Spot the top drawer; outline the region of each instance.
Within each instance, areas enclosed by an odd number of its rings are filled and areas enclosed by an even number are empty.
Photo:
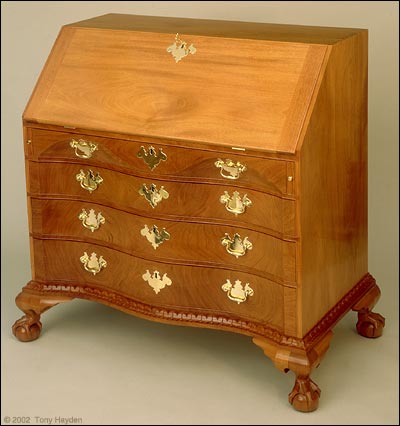
[[[150,143],[143,143],[132,141],[79,134],[38,129],[31,129],[30,137],[32,142],[27,150],[27,154],[30,159],[48,161],[74,161],[122,171],[126,173],[148,176],[152,175],[190,182],[199,181],[213,183],[233,184],[237,186],[249,187],[265,192],[276,194],[291,194],[290,186],[291,163],[284,160],[266,159],[234,154],[227,152],[210,151]]]

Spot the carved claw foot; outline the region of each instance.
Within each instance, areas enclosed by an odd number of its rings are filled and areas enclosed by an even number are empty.
[[[23,342],[33,341],[39,337],[41,332],[42,326],[40,319],[40,315],[32,310],[28,310],[25,315],[15,322],[12,327],[12,331],[15,337],[19,340]]]
[[[41,314],[55,305],[72,300],[73,298],[68,296],[32,291],[29,287],[35,282],[30,282],[16,298],[16,305],[23,311],[25,315],[15,322],[12,328],[12,332],[19,341],[26,342],[33,341],[39,337],[41,332],[42,326],[40,319]]]
[[[329,347],[329,344],[333,334],[329,329],[320,339],[315,345],[307,350],[298,348],[278,345],[266,339],[256,337],[252,339],[256,345],[263,349],[264,353],[271,358],[277,368],[282,371],[287,372],[290,370],[294,372],[296,376],[294,387],[288,397],[289,403],[297,410],[303,412],[310,412],[316,410],[319,404],[319,399],[321,392],[318,386],[310,379],[310,375],[313,369],[319,365]]]
[[[368,338],[376,338],[381,336],[383,331],[383,327],[385,326],[385,319],[382,315],[367,310],[358,312],[358,321],[356,325],[357,332],[361,335]]]
[[[307,376],[297,376],[292,392],[288,396],[289,401],[296,410],[303,412],[310,412],[318,409],[319,399],[321,392],[318,386]]]
[[[372,276],[369,277],[373,282],[372,286],[352,308],[353,310],[358,312],[358,321],[356,325],[357,332],[361,335],[368,338],[376,338],[381,336],[385,325],[385,318],[380,314],[372,312],[372,309],[380,298],[380,290]]]

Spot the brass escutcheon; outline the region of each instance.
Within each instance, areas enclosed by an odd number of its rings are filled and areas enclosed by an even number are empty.
[[[176,64],[177,63],[189,54],[195,54],[197,49],[191,43],[188,47],[186,42],[181,40],[178,33],[177,33],[175,37],[175,42],[166,49],[168,53],[172,53],[171,54],[175,60]]]
[[[244,289],[240,280],[236,280],[234,286],[228,278],[226,283],[221,286],[222,290],[226,292],[229,299],[239,304],[246,301],[249,296],[253,296],[254,290],[250,287],[249,283],[246,283]]]
[[[99,228],[101,224],[105,224],[105,219],[100,212],[96,215],[94,209],[90,209],[88,214],[84,208],[83,207],[82,212],[78,215],[79,220],[81,220],[84,227],[91,230],[93,232]]]
[[[146,237],[149,242],[150,242],[154,249],[156,249],[165,241],[169,240],[170,238],[170,234],[163,228],[160,232],[158,229],[156,225],[153,225],[150,230],[146,223],[144,227],[141,231],[140,230],[141,235]]]
[[[242,173],[247,170],[247,167],[243,164],[238,161],[236,162],[230,159],[226,159],[225,161],[221,159],[219,159],[215,162],[215,166],[220,169],[220,173],[224,178],[229,179],[236,180],[234,179],[239,179],[241,173]]]
[[[83,256],[80,257],[80,260],[83,265],[85,270],[95,275],[100,272],[103,268],[106,268],[107,264],[107,263],[101,255],[98,259],[96,254],[95,252],[91,253],[91,256],[88,255],[87,252],[84,252]]]
[[[153,289],[156,294],[158,294],[161,290],[167,286],[168,286],[172,285],[172,281],[168,276],[167,278],[167,273],[163,273],[162,279],[160,272],[156,270],[154,273],[150,273],[148,269],[145,274],[142,275],[142,277]]]
[[[246,207],[250,207],[252,205],[252,201],[248,198],[246,193],[241,199],[239,192],[234,191],[231,197],[226,190],[220,198],[220,202],[225,205],[227,211],[232,213],[236,216],[245,212],[246,211]]]
[[[91,193],[99,187],[97,186],[103,182],[103,178],[99,175],[99,173],[94,174],[93,170],[88,170],[86,173],[81,169],[79,174],[76,175],[76,180],[80,183],[81,187],[87,190]]]
[[[166,199],[169,197],[169,193],[165,190],[163,186],[161,186],[159,190],[157,189],[155,184],[152,183],[149,190],[146,185],[147,184],[143,184],[141,188],[139,190],[139,194],[144,196],[147,201],[148,201],[152,208],[155,208],[159,202],[160,202],[164,199]]]
[[[98,149],[98,147],[96,143],[89,141],[88,141],[81,139],[77,140],[73,139],[70,142],[70,146],[75,149],[75,154],[77,157],[87,159],[91,157],[94,151]]]
[[[246,237],[242,240],[239,234],[236,232],[232,238],[226,233],[224,237],[221,240],[221,244],[226,247],[226,251],[230,254],[235,256],[237,258],[246,254],[247,250],[251,250],[253,246],[251,242],[248,239],[248,237]]]
[[[156,149],[152,146],[149,147],[148,152],[142,145],[137,155],[138,158],[142,158],[147,165],[152,171],[161,161],[165,161],[167,160],[167,156],[162,150],[162,148],[159,149],[158,155]]]

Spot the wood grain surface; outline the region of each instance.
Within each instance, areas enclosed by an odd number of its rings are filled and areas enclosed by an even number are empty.
[[[137,174],[151,177],[154,176],[170,180],[180,179],[184,181],[207,182],[207,181],[224,185],[235,184],[276,194],[285,194],[287,190],[287,161],[266,158],[262,160],[235,152],[227,153],[214,150],[210,151],[173,147],[164,144],[136,142],[112,138],[103,138],[85,134],[63,133],[33,129],[31,129],[31,147],[27,158],[40,161],[67,162],[77,162],[124,172],[130,174]],[[224,161],[228,159],[246,166],[246,170],[241,173],[237,179],[224,178],[221,174],[221,169],[215,166],[215,162],[220,159]],[[160,162],[152,171],[143,159],[137,156],[142,147],[149,151],[150,146],[154,147],[159,155],[161,149],[166,156],[166,160]],[[83,159],[77,156],[74,149],[70,145],[71,140],[82,140],[96,144],[97,148],[88,159]],[[229,176],[228,172],[223,172]]]
[[[301,307],[301,333],[304,334],[345,294],[368,272],[367,253],[367,182],[367,31],[333,46],[300,154],[300,177],[297,181],[300,196],[298,216],[300,221],[301,235],[301,258],[298,263]],[[342,78],[345,70],[346,78]]]
[[[166,50],[175,40],[176,29],[171,27],[170,34],[128,31],[109,31],[68,26],[63,28],[50,58],[40,77],[41,81],[24,113],[24,119],[35,122],[62,125],[107,131],[118,130],[123,133],[161,137],[271,151],[294,153],[298,140],[293,135],[299,136],[326,50],[324,45],[230,38],[210,38],[206,36],[180,34],[183,40],[196,47],[197,52],[177,63]]]
[[[206,265],[222,268],[244,270],[277,282],[295,286],[295,243],[286,241],[261,233],[232,226],[167,221],[144,216],[135,215],[107,207],[88,203],[73,201],[39,200],[32,198],[33,223],[32,233],[39,238],[54,238],[91,242],[107,247],[111,247],[142,258],[164,261],[169,263]],[[252,244],[252,249],[247,251],[246,254],[237,258],[228,252],[221,242],[226,233],[232,238],[235,233],[239,234],[243,240],[246,236]],[[106,222],[93,232],[83,226],[78,217],[84,208],[88,213],[90,208],[95,209],[96,214],[100,211]],[[164,228],[170,235],[170,239],[165,241],[155,249],[141,232],[147,226],[150,230],[155,224],[161,232]]]
[[[30,195],[52,198],[79,199],[136,213],[179,220],[227,223],[237,224],[242,227],[251,228],[253,223],[258,229],[269,230],[277,236],[294,236],[294,201],[282,199],[278,197],[250,190],[236,186],[209,185],[197,183],[173,182],[149,178],[141,178],[101,168],[63,163],[45,163],[29,162],[30,184],[28,191]],[[252,202],[252,206],[248,207],[245,213],[237,217],[226,210],[225,206],[220,201],[220,197],[227,191],[231,196],[235,189],[243,197],[246,193]],[[154,183],[159,191],[162,185],[169,194],[168,198],[164,199],[153,208],[143,195],[139,195],[139,190],[145,183],[148,189]],[[86,173],[92,169],[103,178],[103,182],[91,193],[81,187],[80,183],[75,179],[82,169]]]
[[[265,279],[240,272],[214,268],[204,268],[174,265],[153,261],[143,260],[96,244],[61,241],[41,241],[37,247],[34,239],[34,247],[46,260],[46,264],[43,269],[36,268],[36,280],[49,282],[53,284],[87,284],[102,288],[109,288],[138,300],[162,307],[182,307],[206,310],[223,314],[229,313],[235,317],[253,319],[271,324],[279,329],[283,328],[283,287]],[[255,293],[244,302],[239,304],[229,299],[221,287],[229,278],[233,284],[238,279],[244,285],[248,282]],[[107,262],[107,267],[95,275],[85,270],[80,258],[86,251],[89,255],[94,251],[98,256],[102,255]],[[157,294],[142,277],[148,269],[151,274],[157,270],[162,276],[165,272],[173,284],[164,288]]]
[[[171,27],[177,32],[184,34],[199,35],[214,37],[271,40],[278,41],[325,44],[333,44],[358,32],[358,29],[314,26],[289,25],[281,24],[235,21],[167,17],[111,13],[70,24],[70,26],[78,27],[149,32],[171,33]]]

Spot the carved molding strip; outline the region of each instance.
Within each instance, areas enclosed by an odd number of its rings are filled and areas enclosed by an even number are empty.
[[[152,306],[142,302],[137,301],[107,289],[102,289],[84,285],[54,284],[48,284],[32,281],[23,289],[46,293],[62,294],[71,297],[102,301],[106,302],[117,307],[145,316],[178,322],[208,324],[233,329],[246,331],[248,334],[260,336],[273,341],[279,344],[301,348],[304,347],[302,340],[297,338],[283,335],[278,331],[265,325],[249,321],[240,320],[222,315],[212,315],[208,313],[195,313],[186,311],[182,309],[165,309]]]
[[[368,272],[357,284],[357,285],[350,290],[319,322],[304,336],[304,340],[306,348],[313,346],[320,336],[333,327],[352,307],[368,290],[376,284],[375,279]]]
[[[144,316],[176,322],[195,323],[211,325],[233,329],[270,340],[277,344],[306,350],[313,346],[319,338],[332,328],[341,317],[348,312],[351,308],[366,292],[371,287],[376,284],[375,280],[370,274],[366,274],[353,289],[342,298],[306,335],[303,339],[285,335],[269,326],[251,321],[240,320],[222,315],[212,315],[208,313],[195,313],[186,311],[182,309],[163,309],[141,302],[132,299],[107,289],[102,289],[84,285],[56,284],[47,284],[34,281],[29,282],[24,288],[29,291],[48,293],[61,293],[67,296],[93,300],[103,301],[115,306]]]

